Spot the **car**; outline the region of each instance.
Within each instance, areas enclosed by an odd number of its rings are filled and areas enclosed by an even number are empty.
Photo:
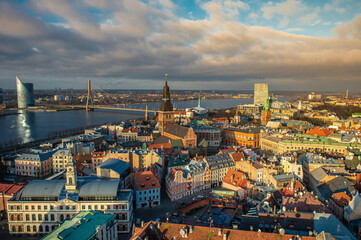
[[[193,197],[192,200],[192,201],[196,201],[198,198],[197,197]]]
[[[154,221],[159,222],[160,222],[160,218],[158,218]]]
[[[173,216],[178,216],[179,214],[179,212],[175,211],[174,213],[173,211]]]
[[[141,219],[139,218],[136,220],[136,224],[141,224]]]
[[[204,198],[204,196],[203,195],[199,195],[196,197],[200,198]]]

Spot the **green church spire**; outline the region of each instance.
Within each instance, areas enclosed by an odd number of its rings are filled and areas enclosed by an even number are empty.
[[[263,109],[264,111],[268,111],[270,110],[269,101],[269,90],[268,85],[268,81],[267,79],[266,92],[265,101]]]
[[[198,102],[198,107],[201,107],[200,102],[200,97],[199,95]]]

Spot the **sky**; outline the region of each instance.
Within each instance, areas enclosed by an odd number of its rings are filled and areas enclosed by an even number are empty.
[[[311,0],[307,1],[295,0],[270,1],[252,0],[248,1],[220,0],[204,1],[198,0],[8,0],[0,0],[0,88],[15,89],[15,76],[24,82],[33,82],[35,89],[71,88],[76,89],[86,88],[87,80],[91,80],[93,85],[105,89],[161,89],[167,72],[170,89],[242,90],[252,90],[254,83],[262,83],[268,79],[271,90],[289,91],[343,91],[347,88],[354,92],[361,91],[361,0]]]

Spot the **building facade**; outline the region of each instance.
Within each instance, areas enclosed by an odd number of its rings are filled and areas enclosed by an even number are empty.
[[[264,105],[266,94],[268,94],[268,83],[264,83],[262,84],[254,84],[254,105]]]
[[[174,123],[174,114],[173,107],[170,101],[170,93],[169,88],[166,81],[165,85],[163,89],[163,95],[162,100],[158,114],[158,127],[161,134],[163,134],[165,130],[169,128],[170,125]]]
[[[235,169],[235,164],[233,160],[228,153],[222,153],[224,154],[219,154],[205,157],[204,160],[206,161],[209,168],[211,172],[211,185],[212,187],[221,185],[229,169]]]
[[[223,140],[224,144],[229,145],[236,145],[249,148],[258,148],[260,144],[260,130],[257,128],[243,129],[239,129],[227,128],[223,130]]]
[[[15,160],[15,173],[16,175],[40,178],[48,175],[52,173],[52,156],[54,152],[49,152],[45,153],[26,153],[21,155],[17,158]]]
[[[173,172],[168,173],[165,179],[166,183],[166,191],[171,201],[177,200],[195,193],[211,188],[211,173],[209,168],[204,160],[191,160],[190,163],[182,168],[178,168],[171,171]]]
[[[67,163],[73,161],[73,156],[70,150],[68,149],[62,149],[60,150],[59,150],[53,154],[52,161],[53,173],[58,173],[65,170],[66,168]]]
[[[197,136],[197,139],[200,140],[205,139],[207,143],[207,147],[210,148],[215,148],[215,149],[219,148],[220,145],[222,141],[222,136],[221,129],[215,127],[203,126],[194,126],[193,128],[194,132]]]
[[[30,106],[34,106],[35,105],[33,93],[33,84],[31,83],[22,83],[17,76],[16,78],[17,94],[18,108],[26,108]]]
[[[46,234],[58,227],[61,222],[66,219],[70,219],[76,214],[81,211],[92,210],[98,210],[108,214],[115,214],[117,221],[117,233],[127,233],[131,230],[133,218],[133,191],[130,189],[120,189],[119,180],[108,180],[93,178],[77,178],[74,162],[67,164],[66,179],[54,180],[36,180],[32,181],[20,192],[7,202],[8,212],[8,224],[10,234]]]
[[[160,200],[161,188],[159,180],[151,171],[145,171],[143,172],[136,172],[135,175],[135,180],[136,202],[136,208],[152,207],[159,206],[160,204]]]

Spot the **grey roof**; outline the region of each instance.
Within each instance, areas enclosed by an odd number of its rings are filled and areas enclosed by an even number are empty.
[[[273,178],[277,181],[288,181],[294,178],[295,178],[293,174],[282,174],[278,175],[273,175]]]
[[[331,214],[323,213],[315,213],[314,216],[314,231],[318,233],[320,233],[323,231],[327,232],[331,234],[332,234],[335,239],[342,239],[346,240],[349,239],[356,240],[356,239],[352,234],[335,216]]]
[[[65,184],[65,180],[32,180],[27,186],[26,185],[22,194],[22,198],[27,197],[58,197],[63,189]]]
[[[130,165],[124,161],[118,159],[112,158],[111,158],[97,166],[97,168],[109,169],[112,170],[120,175],[128,169],[130,168]]]
[[[345,192],[349,194],[350,194],[356,190],[353,187],[353,183],[346,178],[342,176],[339,176],[317,187],[320,193],[325,200],[328,200],[332,195],[333,194],[339,192]]]
[[[47,159],[51,158],[55,151],[50,151],[52,152],[42,153],[27,153],[20,155],[17,159],[21,160],[36,161],[43,161]]]
[[[119,180],[111,180],[97,179],[92,181],[86,182],[80,187],[79,196],[80,197],[92,197],[111,196],[117,196],[117,192],[119,183]]]
[[[320,181],[327,176],[327,174],[325,170],[321,167],[320,167],[316,169],[315,169],[312,171],[311,171],[310,175],[318,182]]]
[[[219,154],[205,157],[205,159],[208,164],[210,169],[213,170],[223,168],[231,167],[235,166],[235,164],[233,160],[228,153],[223,153],[225,154]]]

